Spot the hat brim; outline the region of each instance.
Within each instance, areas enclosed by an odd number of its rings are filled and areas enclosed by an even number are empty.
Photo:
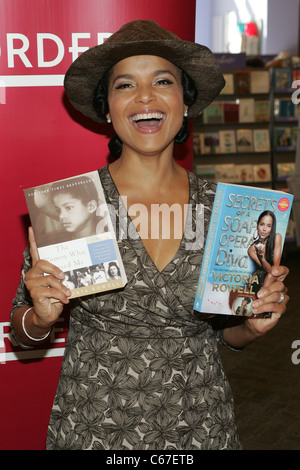
[[[196,102],[189,107],[189,118],[197,117],[218,95],[226,83],[212,52],[205,46],[188,41],[162,40],[148,40],[146,41],[133,41],[126,43],[105,43],[100,46],[93,47],[82,54],[75,60],[66,73],[64,83],[66,93],[72,105],[83,114],[96,122],[106,123],[106,116],[99,116],[95,110],[93,105],[94,91],[103,74],[119,61],[131,56],[142,55],[153,55],[161,57],[171,62],[189,74],[196,86],[198,93]]]

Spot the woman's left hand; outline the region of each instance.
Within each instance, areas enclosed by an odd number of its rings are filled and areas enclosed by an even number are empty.
[[[287,294],[287,288],[284,283],[284,281],[289,272],[288,268],[284,266],[273,266],[271,270],[266,277],[264,284],[260,291],[258,293],[258,298],[253,303],[253,313],[256,314],[272,312],[271,318],[247,318],[248,327],[249,327],[254,335],[259,336],[263,335],[277,324],[279,320],[286,310],[286,305],[289,300],[289,296]]]

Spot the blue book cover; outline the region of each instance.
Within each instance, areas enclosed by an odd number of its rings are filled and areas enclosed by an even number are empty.
[[[284,192],[260,188],[223,183],[218,183],[207,237],[194,305],[195,310],[202,313],[247,316],[252,316],[252,303],[261,287],[267,274],[272,266],[280,264],[281,256],[293,200],[293,195]]]

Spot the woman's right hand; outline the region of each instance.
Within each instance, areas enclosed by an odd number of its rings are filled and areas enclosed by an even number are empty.
[[[39,259],[38,251],[33,231],[31,227],[29,229],[29,238],[30,250],[32,261],[32,268],[26,274],[25,278],[26,282],[26,286],[30,294],[33,303],[35,315],[35,325],[44,328],[50,328],[56,321],[62,312],[64,305],[69,303],[68,297],[72,294],[61,282],[64,278],[64,273],[56,266],[47,261]]]
[[[264,258],[265,256],[265,251],[266,245],[262,243],[260,243],[255,246],[255,247],[258,258]]]

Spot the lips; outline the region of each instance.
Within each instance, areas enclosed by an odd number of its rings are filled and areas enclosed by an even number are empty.
[[[143,132],[152,133],[160,128],[164,121],[166,117],[165,113],[154,111],[156,112],[148,112],[138,113],[131,116],[129,120],[136,128]]]

